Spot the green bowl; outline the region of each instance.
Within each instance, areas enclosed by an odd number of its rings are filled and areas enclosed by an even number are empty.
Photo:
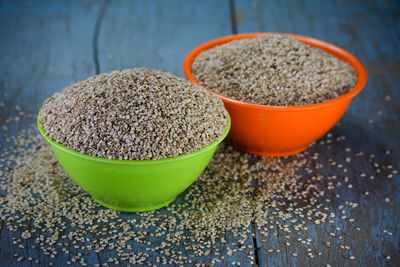
[[[94,200],[105,207],[121,211],[136,212],[142,212],[157,209],[167,205],[186,189],[198,178],[210,161],[218,145],[228,134],[230,127],[230,119],[228,114],[228,126],[223,135],[220,139],[194,152],[174,157],[155,160],[123,160],[102,158],[80,153],[50,139],[42,127],[38,115],[37,122],[40,133],[51,146],[59,162],[69,176],[84,190],[92,196]]]

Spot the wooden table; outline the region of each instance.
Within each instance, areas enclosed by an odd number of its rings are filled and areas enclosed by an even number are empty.
[[[395,169],[400,170],[400,4],[396,0],[366,1],[361,0],[311,1],[270,0],[264,1],[215,0],[193,1],[189,0],[157,1],[93,1],[25,1],[1,0],[0,6],[0,101],[6,104],[0,110],[0,125],[7,117],[15,115],[14,105],[28,107],[37,112],[45,99],[66,86],[94,74],[122,68],[145,67],[166,70],[183,77],[182,64],[185,57],[195,46],[214,38],[234,33],[253,32],[284,32],[300,34],[331,42],[351,52],[365,64],[369,77],[366,87],[355,99],[338,126],[331,131],[333,135],[347,137],[345,144],[320,153],[321,163],[340,154],[347,145],[354,151],[363,151],[367,154],[374,154],[383,165],[392,165]],[[328,263],[333,266],[400,266],[400,178],[398,174],[389,180],[383,172],[371,180],[353,177],[355,188],[348,197],[361,205],[352,214],[361,229],[358,233],[350,232],[347,238],[353,254],[357,256],[355,260],[344,257],[341,248],[335,245],[328,249],[322,241],[329,238],[329,224],[323,224],[309,232],[313,247],[324,251],[324,255],[312,260],[305,255],[294,256],[283,253],[268,253],[271,244],[279,244],[285,250],[285,236],[281,235],[273,237],[266,243],[260,241],[260,233],[256,232],[253,246],[259,266],[321,266]],[[28,242],[26,251],[22,251],[11,242],[12,237],[18,237],[20,233],[10,232],[2,226],[0,244],[0,266],[30,266],[35,264],[26,260],[17,263],[14,252],[39,255],[39,266],[47,266],[51,262],[58,266],[65,266],[67,258],[61,255],[53,260],[30,247]],[[368,177],[374,171],[366,157],[352,165],[348,173],[364,171]],[[89,264],[103,264],[111,252],[105,252],[100,255],[89,253],[86,257]],[[10,136],[34,123],[34,119],[13,124],[7,131]],[[225,258],[224,266],[236,261],[244,266],[249,265],[248,259],[242,255]],[[192,262],[207,262],[212,260],[204,258]],[[343,188],[341,194],[345,195],[350,193]],[[385,234],[384,229],[390,231],[392,235]],[[387,150],[393,151],[390,155],[385,154]],[[345,228],[347,223],[337,226]],[[221,250],[224,254],[224,243]]]

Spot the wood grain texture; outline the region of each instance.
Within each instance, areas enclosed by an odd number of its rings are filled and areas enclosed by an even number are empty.
[[[94,33],[94,28],[101,2],[97,1],[85,4],[72,4],[68,1],[43,1],[39,2],[7,1],[0,1],[0,22],[1,48],[0,59],[1,81],[1,101],[6,102],[8,107],[1,109],[1,119],[3,120],[10,115],[14,115],[14,105],[29,107],[36,113],[44,100],[55,92],[75,82],[94,74],[92,37]]]
[[[93,37],[96,21],[103,1],[78,2],[64,1],[0,1],[0,76],[0,102],[5,102],[5,107],[0,109],[0,125],[9,125],[7,136],[15,136],[19,130],[28,128],[29,125],[36,122],[35,118],[44,100],[56,92],[72,83],[83,79],[95,73],[93,58]],[[24,249],[12,243],[14,238],[20,238],[21,232],[12,232],[2,227],[1,234],[0,266],[49,266],[50,261],[58,266],[65,266],[66,262],[71,260],[71,256],[78,254],[72,245],[72,240],[69,241],[71,255],[66,255],[59,248],[57,258],[54,259],[40,251],[38,245],[31,240],[24,242]],[[34,118],[16,123],[6,124],[5,120],[10,117],[14,118],[17,114],[15,109],[16,105],[20,106],[25,112],[33,114]],[[88,264],[98,263],[97,255],[88,256]],[[26,260],[30,256],[39,260],[39,264]],[[2,134],[0,140],[1,146],[8,146]],[[25,257],[20,263],[14,255],[16,253]]]
[[[231,33],[230,15],[228,2],[224,0],[216,1],[190,1],[179,0],[175,1],[112,1],[107,9],[99,36],[99,60],[102,72],[123,68],[146,67],[168,71],[183,78],[182,64],[185,57],[193,48],[202,43],[214,38]]]
[[[348,218],[355,218],[355,223],[345,219],[335,218],[333,224],[326,223],[315,226],[311,221],[305,225],[310,229],[301,234],[301,239],[312,239],[308,247],[297,241],[297,234],[286,239],[282,230],[263,238],[260,231],[256,231],[255,248],[251,237],[245,243],[257,252],[260,266],[321,266],[328,263],[333,266],[400,266],[400,192],[400,177],[386,179],[387,169],[378,173],[367,157],[354,157],[350,164],[343,161],[348,155],[344,148],[351,148],[353,152],[363,151],[367,155],[374,154],[379,165],[391,165],[400,170],[399,138],[400,134],[400,7],[398,1],[363,1],[359,0],[343,1],[237,1],[182,1],[50,1],[43,1],[0,1],[0,102],[5,102],[5,107],[0,109],[0,125],[5,125],[5,118],[16,116],[15,104],[36,113],[45,99],[74,81],[78,81],[96,73],[122,68],[147,67],[165,70],[183,77],[182,64],[187,53],[201,43],[220,36],[231,34],[232,28],[230,7],[234,6],[238,33],[261,31],[288,32],[306,35],[333,43],[351,52],[365,64],[369,75],[368,85],[355,99],[339,125],[331,130],[332,138],[325,137],[307,150],[308,155],[319,152],[318,161],[326,166],[319,172],[325,177],[336,175],[343,185],[333,190],[328,189],[328,181],[324,180],[318,185],[327,192],[327,197],[319,200],[333,212],[339,213],[338,207],[346,201],[352,201],[361,204],[357,209],[346,209]],[[8,231],[1,221],[0,252],[0,266],[48,266],[51,261],[57,266],[64,266],[77,252],[70,241],[71,255],[66,255],[60,251],[55,259],[41,253],[38,248],[32,249],[33,242],[26,241],[22,249],[12,243],[12,238],[19,238],[21,233]],[[84,257],[89,265],[107,262],[108,257],[116,257],[115,251],[108,250],[99,254],[92,252]],[[35,121],[33,119],[10,124],[7,134],[12,136]],[[345,182],[343,173],[327,163],[331,158],[347,167],[350,182]],[[224,266],[236,261],[247,267],[249,260],[241,253],[225,259]],[[39,259],[39,264],[30,263],[26,259],[17,263],[14,253],[27,257],[31,255]],[[340,242],[328,234],[339,226],[344,237]],[[307,247],[322,255],[311,260],[307,255]],[[193,263],[208,263],[212,260],[207,257],[193,258]],[[227,255],[227,245],[220,242],[217,246],[223,254]],[[131,241],[134,251],[142,251],[146,248]],[[137,214],[123,213],[123,220],[136,218]],[[334,138],[346,135],[346,140],[336,142]],[[350,250],[342,251],[340,244],[348,245]],[[326,241],[332,241],[332,248],[325,247]],[[8,146],[4,139],[0,137],[0,145]],[[392,236],[383,233],[383,228],[392,232]],[[151,254],[149,260],[155,262],[156,254]],[[234,238],[227,236],[228,243],[235,242]],[[389,149],[393,152],[389,156],[384,152]],[[303,180],[311,179],[305,172]],[[332,145],[325,145],[328,140],[333,141]],[[154,245],[161,240],[152,239]],[[372,175],[376,176],[374,180],[367,178]],[[353,254],[356,260],[348,259]],[[387,196],[391,202],[383,201]],[[353,188],[347,188],[351,182]],[[385,259],[390,254],[391,260]]]
[[[351,52],[365,64],[369,76],[367,86],[354,100],[340,123],[330,132],[335,136],[347,136],[346,142],[335,144],[328,150],[323,146],[318,144],[308,150],[308,153],[320,151],[319,161],[323,163],[331,158],[342,162],[345,156],[343,150],[348,147],[355,151],[364,151],[366,155],[375,154],[377,162],[386,165],[393,165],[399,168],[400,104],[399,80],[400,76],[399,56],[400,8],[398,1],[289,1],[236,1],[236,13],[241,15],[238,24],[238,32],[285,32],[305,35],[333,43]],[[283,235],[271,238],[265,243],[261,242],[261,234],[257,234],[260,266],[303,265],[320,266],[328,263],[334,266],[400,266],[399,206],[400,196],[400,179],[388,180],[384,172],[377,173],[366,157],[359,157],[348,166],[351,182],[353,186],[352,190],[342,186],[333,191],[340,195],[340,199],[330,196],[332,202],[327,206],[334,211],[345,200],[360,203],[360,207],[352,211],[351,216],[357,221],[353,223],[343,220],[335,221],[335,227],[348,230],[347,240],[339,241],[328,234],[332,226],[328,223],[316,227],[311,223],[306,224],[310,230],[306,234],[314,241],[310,247],[314,251],[321,251],[323,255],[314,259],[307,258],[306,246],[293,240],[290,247],[285,247],[286,241]],[[344,174],[336,169],[331,170],[324,168],[320,173],[325,176],[334,175],[343,183]],[[286,253],[267,253],[277,243]],[[351,251],[343,251],[339,244],[349,244]],[[366,179],[359,176],[363,173],[368,177],[374,174],[375,180]],[[384,235],[383,229],[391,229],[393,236]],[[327,192],[327,180],[319,186]],[[332,241],[332,248],[325,247],[325,241]],[[393,151],[390,156],[384,154],[387,149]],[[290,254],[298,251],[299,256],[295,257]],[[355,256],[355,260],[348,259],[351,254]],[[390,199],[389,203],[383,202],[386,197]],[[360,227],[362,231],[355,231],[355,227]],[[385,256],[391,256],[391,261],[387,260]],[[367,190],[371,195],[364,196]]]

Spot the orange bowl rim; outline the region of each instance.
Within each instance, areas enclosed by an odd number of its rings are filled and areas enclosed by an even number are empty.
[[[356,95],[363,89],[367,81],[367,73],[365,68],[361,62],[353,55],[347,51],[337,46],[321,40],[301,35],[286,33],[281,33],[296,39],[313,47],[317,47],[342,60],[349,63],[353,67],[357,74],[357,83],[350,91],[343,95],[334,99],[318,103],[305,105],[277,106],[258,104],[237,100],[217,93],[207,88],[198,82],[194,77],[191,70],[191,66],[198,54],[215,46],[224,44],[234,40],[257,37],[265,35],[273,34],[273,32],[256,32],[250,33],[235,34],[217,38],[202,44],[191,51],[187,56],[184,61],[183,67],[184,73],[188,80],[204,88],[217,96],[225,102],[236,105],[239,105],[247,108],[273,110],[303,110],[320,108],[351,100]]]

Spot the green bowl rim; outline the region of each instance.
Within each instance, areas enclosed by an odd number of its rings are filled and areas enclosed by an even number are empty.
[[[206,151],[216,146],[223,141],[228,134],[231,126],[231,119],[229,113],[225,109],[228,121],[228,125],[221,138],[212,142],[208,145],[200,149],[190,153],[180,155],[173,157],[157,159],[133,160],[110,159],[102,157],[94,156],[88,154],[84,154],[77,151],[69,148],[53,140],[46,134],[45,130],[41,127],[40,114],[40,110],[37,117],[37,125],[40,132],[44,139],[52,145],[58,148],[63,151],[73,155],[90,160],[98,161],[106,163],[135,165],[167,163],[193,157]]]

